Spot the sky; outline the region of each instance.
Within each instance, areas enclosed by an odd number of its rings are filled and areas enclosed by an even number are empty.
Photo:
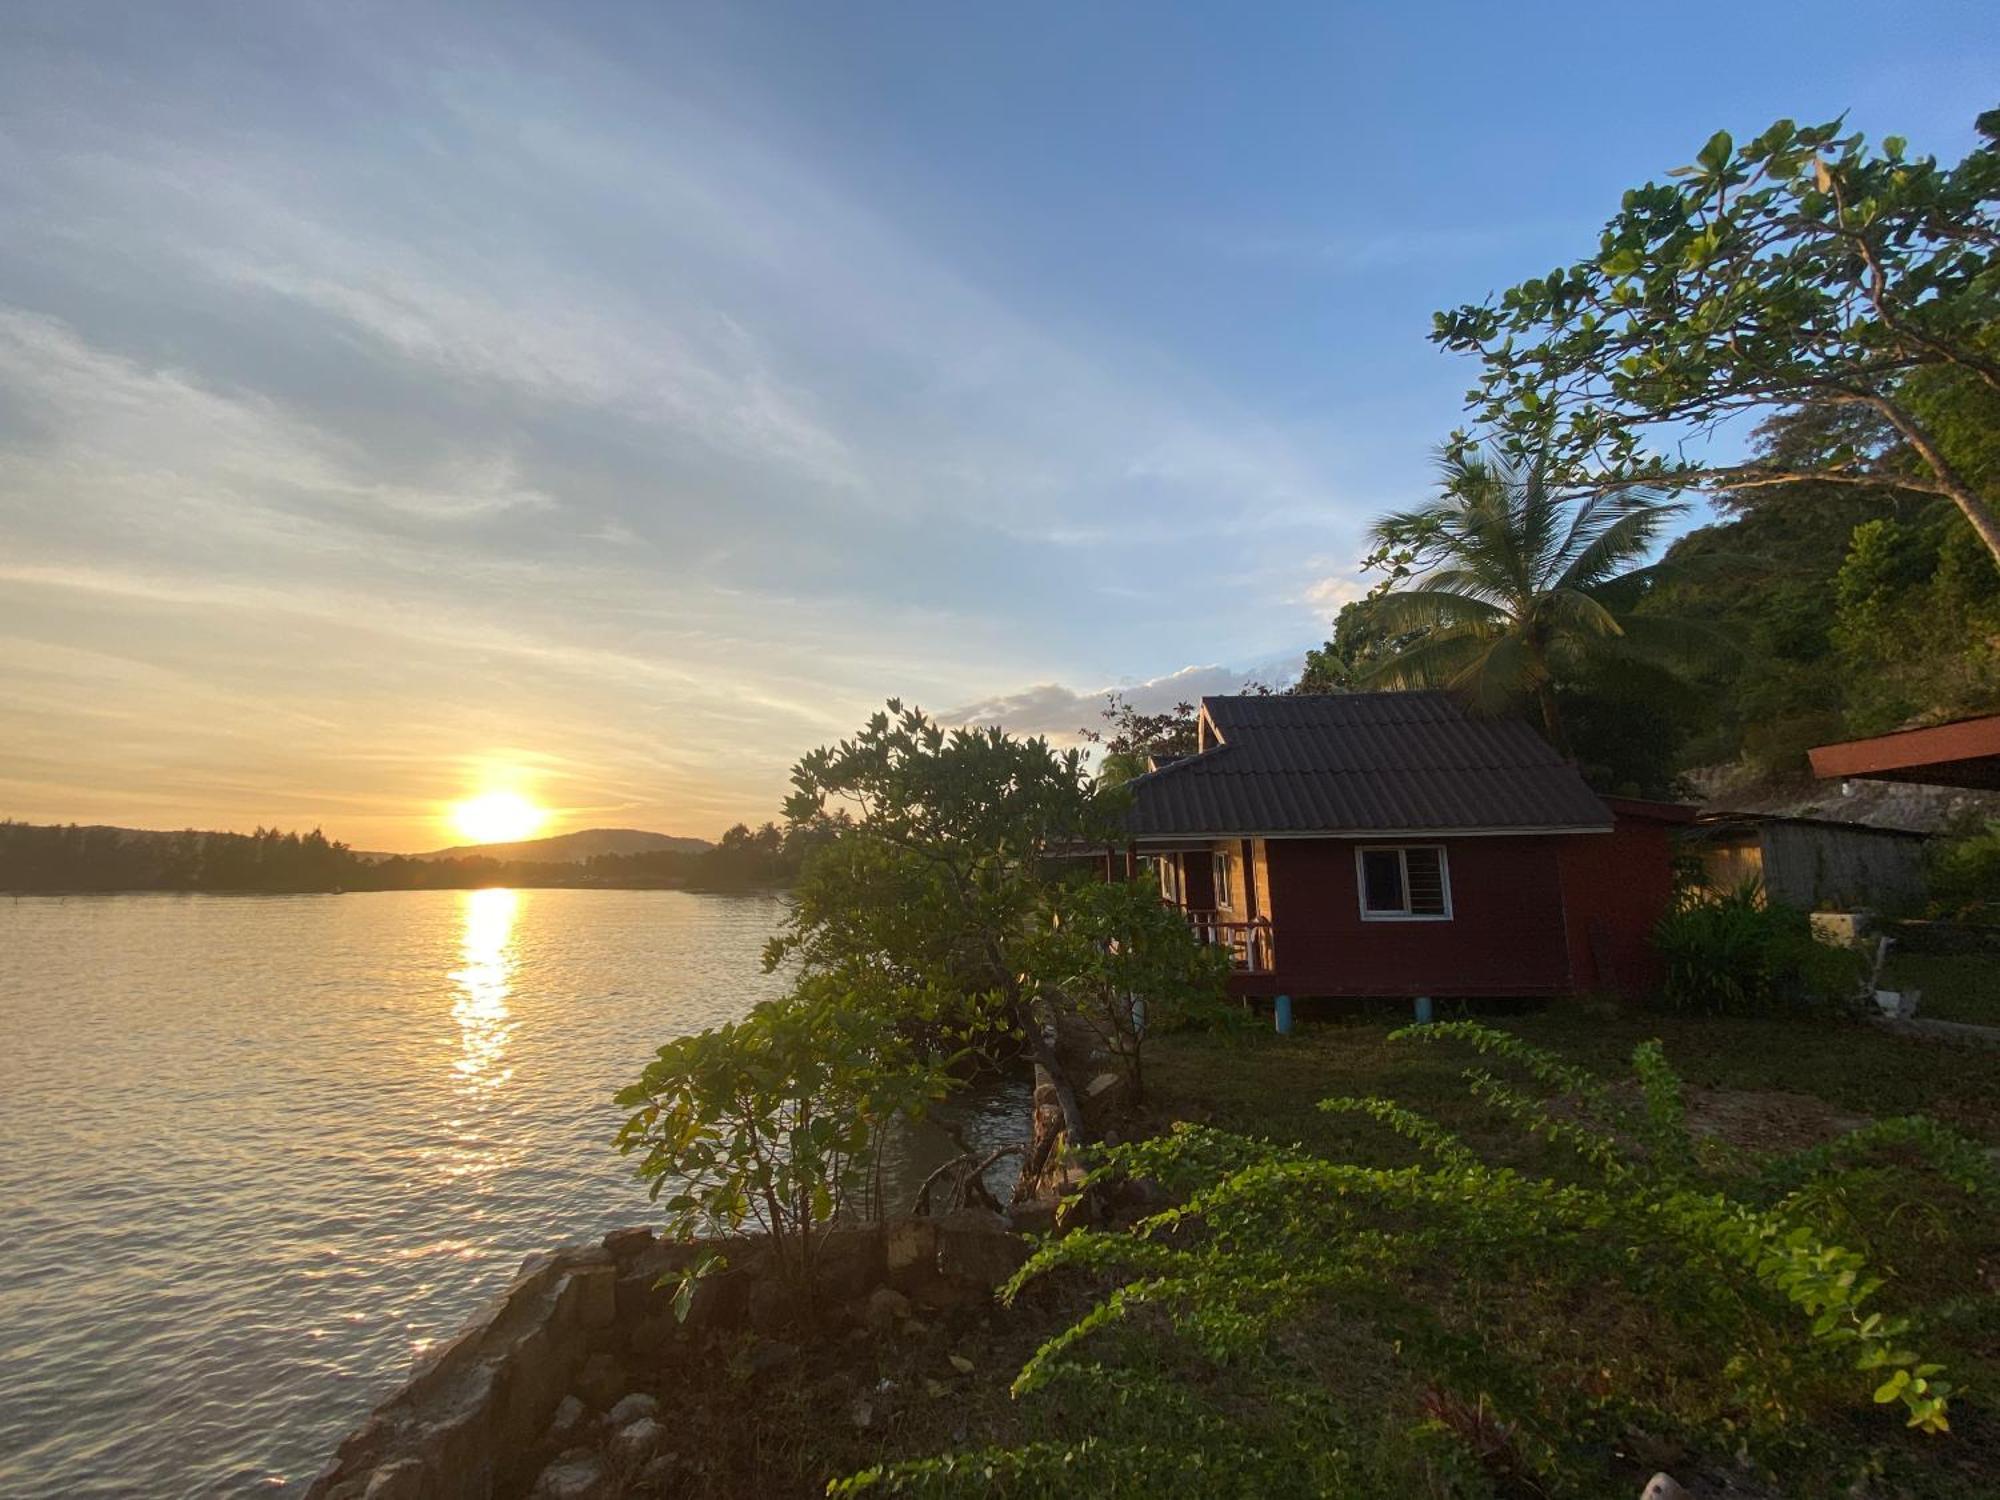
[[[18,2],[0,9],[0,817],[164,827],[315,826],[368,850],[454,843],[441,810],[471,793],[509,787],[555,810],[551,829],[626,825],[701,836],[775,815],[792,762],[896,695],[948,718],[1072,738],[1113,687],[1148,705],[1287,677],[1348,597],[1369,519],[1421,497],[1474,370],[1426,342],[1431,315],[1588,253],[1623,190],[1689,159],[1712,130],[1835,116],[1956,161],[2000,78],[2000,10],[1990,5],[758,5]]]

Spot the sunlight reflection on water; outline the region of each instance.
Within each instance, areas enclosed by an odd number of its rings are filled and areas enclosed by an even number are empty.
[[[0,1405],[0,1497],[201,1496],[296,1493],[346,1432],[404,1376],[412,1353],[446,1336],[533,1252],[653,1217],[643,1187],[609,1145],[621,1116],[609,1099],[667,1038],[735,1018],[783,988],[758,959],[783,910],[775,899],[648,892],[497,890],[257,898],[142,896],[22,899],[0,903]],[[974,1141],[1011,1139],[1025,1115],[1024,1090],[971,1101],[963,1118]],[[948,1146],[927,1138],[900,1143],[892,1170],[913,1181]]]
[[[452,1013],[461,1030],[462,1055],[453,1066],[472,1093],[502,1087],[512,1077],[512,1069],[502,1067],[512,1029],[507,1001],[514,958],[511,943],[520,896],[511,889],[497,888],[461,892],[463,966],[449,976],[461,989]]]
[[[404,1375],[411,1352],[447,1334],[534,1250],[648,1217],[644,1192],[609,1145],[619,1117],[609,1098],[666,1038],[734,1017],[779,989],[757,958],[782,909],[772,898],[499,889],[271,898],[146,896],[16,900],[0,910],[0,1204],[0,1446],[0,1495],[155,1496],[265,1493],[309,1479],[340,1434]]]

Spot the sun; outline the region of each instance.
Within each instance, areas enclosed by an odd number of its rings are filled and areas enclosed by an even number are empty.
[[[453,824],[460,834],[473,843],[512,842],[532,837],[548,819],[548,812],[518,793],[507,791],[490,791],[454,804],[450,811]]]

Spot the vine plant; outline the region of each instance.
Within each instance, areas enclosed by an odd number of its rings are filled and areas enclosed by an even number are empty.
[[[1375,1348],[1428,1390],[1408,1431],[1451,1438],[1484,1472],[1461,1488],[1443,1476],[1430,1449],[1417,1466],[1434,1495],[1591,1493],[1577,1453],[1634,1425],[1672,1426],[1723,1451],[1804,1438],[1810,1401],[1844,1387],[1897,1410],[1918,1433],[1948,1433],[1952,1390],[1910,1316],[1878,1305],[1886,1282],[1857,1251],[1832,1242],[1811,1219],[1808,1187],[1889,1146],[1964,1192],[2000,1205],[2000,1176],[1978,1147],[1929,1120],[1889,1121],[1757,1169],[1689,1133],[1680,1081],[1655,1042],[1633,1054],[1637,1097],[1508,1033],[1472,1021],[1406,1027],[1399,1042],[1460,1045],[1540,1087],[1533,1091],[1477,1066],[1464,1075],[1473,1094],[1574,1159],[1574,1171],[1536,1175],[1489,1163],[1446,1126],[1383,1097],[1327,1099],[1321,1108],[1367,1116],[1418,1147],[1418,1165],[1368,1168],[1198,1125],[1101,1152],[1092,1178],[1150,1178],[1178,1201],[1127,1229],[1083,1231],[1043,1244],[1004,1291],[1007,1299],[1062,1271],[1109,1279],[1113,1286],[1078,1320],[1041,1346],[1014,1381],[1014,1393],[1129,1390],[1137,1369],[1222,1369],[1223,1413],[1180,1394],[1168,1399],[1155,1372],[1145,1402],[1113,1402],[1080,1445],[1055,1441],[876,1468],[835,1484],[834,1493],[1023,1494],[1066,1476],[1158,1473],[1213,1457],[1217,1420],[1256,1461],[1244,1491],[1362,1494],[1409,1481],[1326,1466],[1360,1439],[1342,1417],[1340,1380],[1314,1387],[1316,1360],[1301,1330],[1336,1328],[1345,1380],[1358,1380],[1352,1349]],[[1526,1280],[1551,1282],[1591,1302],[1622,1284],[1650,1328],[1673,1324],[1677,1415],[1637,1371],[1619,1385],[1608,1355],[1596,1390],[1550,1395],[1546,1373],[1458,1323],[1485,1290]],[[1143,1493],[1117,1481],[1105,1493]]]

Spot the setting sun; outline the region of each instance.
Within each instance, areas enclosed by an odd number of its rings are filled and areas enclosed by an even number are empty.
[[[494,790],[455,804],[451,810],[452,824],[462,836],[474,843],[512,842],[534,836],[547,821],[548,813],[518,793]]]

